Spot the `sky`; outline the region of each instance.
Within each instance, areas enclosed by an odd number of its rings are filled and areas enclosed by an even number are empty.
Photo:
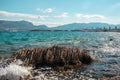
[[[18,21],[23,20],[31,22],[35,25],[46,25],[50,27],[54,27],[60,25],[68,24],[73,23],[82,23],[99,22],[113,24],[120,24],[120,0],[0,0],[0,20]]]

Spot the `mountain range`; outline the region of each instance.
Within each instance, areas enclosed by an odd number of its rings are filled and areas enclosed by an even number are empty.
[[[42,25],[36,26],[31,23],[27,21],[8,21],[0,20],[0,31],[25,31],[37,29],[43,29],[44,30],[49,28],[45,25]]]
[[[45,25],[37,25],[39,26],[34,25],[30,22],[26,21],[10,21],[0,20],[0,31],[22,31],[37,30],[75,30],[90,29],[99,29],[99,28],[103,29],[107,28],[106,29],[112,28],[111,29],[116,27],[119,28],[120,28],[120,25],[116,25],[104,23],[74,23],[62,25],[54,27],[51,28]]]

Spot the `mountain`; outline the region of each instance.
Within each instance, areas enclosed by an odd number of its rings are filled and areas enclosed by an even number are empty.
[[[91,29],[110,29],[119,28],[120,30],[120,25],[116,25],[104,23],[73,23],[59,26],[50,28],[45,25],[40,25],[36,26],[31,23],[27,21],[10,21],[0,20],[0,31],[31,31],[31,30],[35,31],[44,30],[42,31],[47,30],[76,30]]]
[[[45,25],[40,25],[36,26],[39,30],[48,30],[49,28]]]
[[[8,21],[0,20],[0,31],[25,31],[39,29],[43,30],[44,29],[48,29],[48,27],[44,25],[42,25],[36,26],[29,22],[25,21]]]
[[[73,24],[68,24],[55,27],[52,29],[59,30],[76,30],[89,29],[97,29],[101,28],[102,29],[106,28],[107,29],[111,28],[115,28],[115,26],[119,27],[120,29],[120,25],[115,25],[104,23],[71,23]]]

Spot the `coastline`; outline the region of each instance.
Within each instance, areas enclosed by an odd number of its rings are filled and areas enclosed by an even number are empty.
[[[29,30],[29,32],[120,32],[119,28],[118,30],[112,29],[114,30],[100,30],[96,29],[98,30],[94,29],[96,30],[86,29],[84,30]]]

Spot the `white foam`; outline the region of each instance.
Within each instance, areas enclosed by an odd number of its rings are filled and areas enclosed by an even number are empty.
[[[6,79],[13,80],[19,80],[21,76],[22,77],[26,75],[29,75],[30,74],[29,69],[31,68],[25,67],[19,66],[19,65],[15,63],[11,63],[11,64],[4,68],[0,68],[0,80],[8,80]]]
[[[10,64],[4,68],[2,66],[0,69],[0,80],[8,80],[6,79],[11,80],[20,80],[20,78],[24,78],[22,79],[26,78],[24,77],[30,75],[32,76],[29,76],[29,79],[27,80],[31,79],[42,80],[49,80],[47,78],[49,77],[45,76],[45,74],[40,71],[38,72],[41,73],[37,76],[34,76],[34,78],[31,74],[31,72],[30,72],[32,68],[30,67],[24,67],[19,65],[22,64],[22,61],[18,60],[15,62]]]
[[[115,54],[120,52],[120,51],[119,47],[114,47],[108,44],[106,44],[101,48],[98,50],[101,51],[105,53],[110,53]]]

